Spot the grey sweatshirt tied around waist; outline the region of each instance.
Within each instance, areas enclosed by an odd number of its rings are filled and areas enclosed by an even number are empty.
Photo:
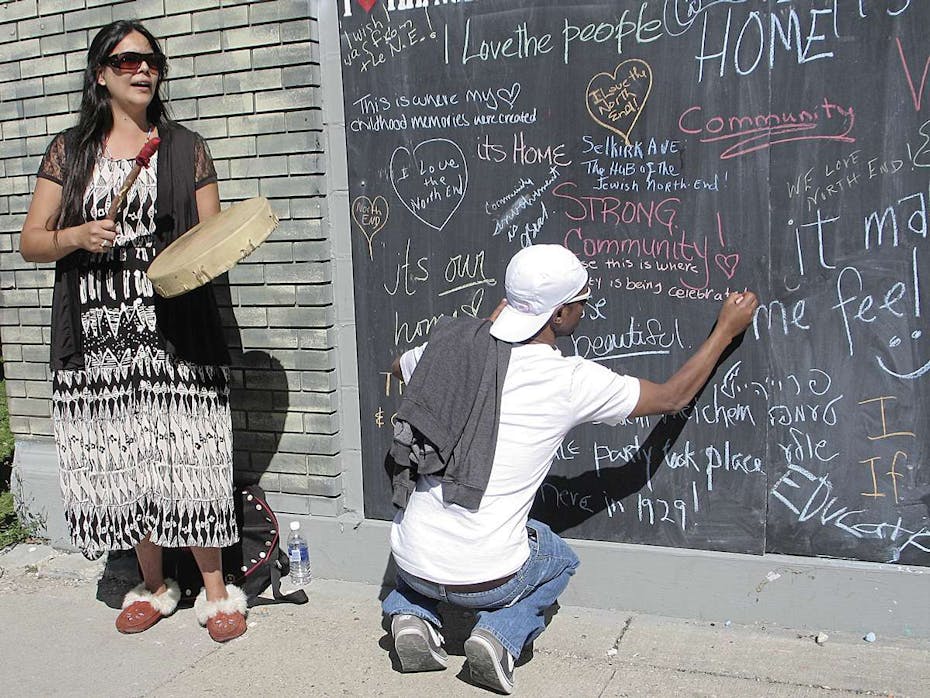
[[[394,438],[390,453],[393,463],[392,483],[394,504],[402,509],[414,488],[417,474],[442,475],[444,501],[473,510],[478,508],[488,483],[495,454],[500,416],[500,398],[510,356],[511,344],[494,339],[489,332],[491,322],[485,319],[463,318],[440,318],[432,331],[427,345],[404,392],[395,423]]]

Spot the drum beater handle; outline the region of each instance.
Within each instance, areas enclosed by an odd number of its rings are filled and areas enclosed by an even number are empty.
[[[150,159],[157,149],[160,143],[159,137],[154,137],[146,142],[142,147],[135,159],[135,163],[112,202],[106,216],[106,220],[115,221],[117,213],[124,202],[132,186],[143,168],[148,167]]]

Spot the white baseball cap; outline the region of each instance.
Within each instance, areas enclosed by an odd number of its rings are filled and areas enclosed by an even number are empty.
[[[490,329],[491,335],[500,340],[510,342],[520,342],[530,339],[543,327],[556,309],[567,302],[582,300],[587,297],[583,292],[587,290],[589,280],[587,271],[573,253],[561,245],[551,244],[541,244],[528,247],[518,252],[507,265],[505,283],[507,303]]]

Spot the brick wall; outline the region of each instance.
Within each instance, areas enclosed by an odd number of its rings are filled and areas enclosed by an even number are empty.
[[[74,123],[87,47],[97,29],[114,19],[139,18],[162,42],[171,67],[166,92],[172,117],[201,133],[209,142],[218,172],[223,206],[257,195],[268,197],[282,223],[267,242],[229,274],[229,293],[220,296],[233,357],[233,413],[238,477],[261,482],[280,511],[303,514],[339,515],[343,510],[343,460],[340,456],[339,382],[332,280],[333,248],[324,225],[325,195],[319,30],[312,3],[302,1],[238,2],[227,0],[142,0],[133,3],[99,0],[27,0],[0,3],[0,326],[12,428],[18,439],[51,439],[49,349],[52,265],[26,264],[18,254],[18,235],[27,210],[40,158],[52,135]]]

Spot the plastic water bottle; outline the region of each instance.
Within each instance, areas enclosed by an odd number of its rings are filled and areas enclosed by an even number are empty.
[[[307,542],[300,533],[300,523],[293,520],[290,524],[291,532],[288,538],[287,545],[290,570],[290,579],[296,586],[303,586],[311,581],[311,572],[309,552]]]

